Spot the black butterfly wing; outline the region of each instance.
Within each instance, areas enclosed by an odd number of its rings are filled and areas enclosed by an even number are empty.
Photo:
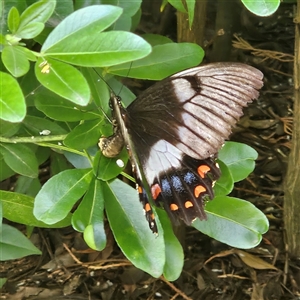
[[[129,118],[126,125],[135,136],[141,138],[145,132],[157,139],[164,139],[186,154],[197,159],[205,159],[217,152],[231,133],[231,129],[243,113],[242,109],[250,102],[258,97],[258,91],[263,85],[262,81],[263,75],[259,70],[247,65],[236,63],[215,63],[190,69],[176,74],[154,85],[141,94],[127,109]]]
[[[161,140],[153,145],[149,154],[149,158],[143,168],[143,172],[150,188],[150,193],[155,204],[163,207],[174,222],[179,218],[183,220],[186,224],[190,225],[195,218],[205,219],[206,215],[204,209],[205,200],[214,198],[213,189],[214,182],[220,177],[220,171],[213,157],[202,160],[195,159],[189,156],[184,154],[165,140]],[[151,206],[148,197],[145,184],[138,173],[137,176],[137,181],[140,198],[145,210],[146,216],[152,230],[156,232],[157,230]],[[142,145],[146,146],[147,138],[139,142],[138,147]]]
[[[204,202],[206,198],[213,198],[213,183],[221,176],[214,157],[230,134],[232,128],[243,113],[242,109],[250,102],[258,97],[258,91],[262,86],[263,73],[252,67],[237,63],[215,63],[180,72],[152,86],[143,93],[126,109],[120,107],[115,99],[114,106],[118,123],[126,144],[129,150],[137,181],[140,199],[143,204],[150,227],[155,233],[157,229],[149,200],[150,194],[157,205],[162,204],[172,218],[180,217],[189,225],[197,217],[205,219]],[[145,180],[150,188],[146,186]]]

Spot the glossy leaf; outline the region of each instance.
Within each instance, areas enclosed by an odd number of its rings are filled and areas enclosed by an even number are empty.
[[[255,160],[257,159],[258,155],[256,151],[248,145],[234,142],[226,142],[220,151],[218,156],[220,160],[221,160],[226,164],[230,171],[232,175],[234,182],[237,182],[241,180],[246,178],[254,170],[255,164]]]
[[[9,1],[1,1],[1,9],[0,13],[1,17],[1,20],[6,20],[8,19],[8,15],[12,7],[14,7],[20,12],[21,12],[25,9],[27,5],[25,1],[15,0],[11,0]],[[9,32],[9,30],[7,22],[2,22],[1,25],[1,32],[4,33]]]
[[[220,167],[221,172],[221,176],[217,181],[213,189],[215,194],[215,196],[227,195],[228,194],[233,190],[234,186],[234,181],[232,177],[232,175],[229,169],[226,164],[225,165],[222,161],[218,160],[218,163]]]
[[[19,12],[17,8],[13,6],[10,10],[8,15],[7,22],[8,27],[10,31],[10,32],[14,34],[17,30],[19,26],[20,22],[20,17]]]
[[[13,123],[5,121],[0,119],[0,136],[9,137],[10,137],[14,135],[19,131],[20,127],[20,123]]]
[[[5,277],[1,278],[0,279],[0,289],[2,289],[2,288],[6,282],[7,280],[7,278],[3,278]]]
[[[280,0],[241,0],[245,7],[254,14],[264,17],[269,16],[276,12],[280,4]]]
[[[26,112],[26,108],[25,101],[22,91],[17,81],[10,75],[4,72],[0,72],[0,88],[1,92],[0,97],[0,118],[7,121],[12,122],[21,122],[25,116]]]
[[[2,59],[3,63],[7,69],[14,77],[18,77],[22,76],[28,72],[30,67],[29,61],[28,60],[23,50],[25,48],[18,46],[7,46],[3,48],[2,55]]]
[[[41,251],[37,248],[19,231],[13,227],[6,224],[2,224],[0,231],[0,245],[1,251],[0,260],[2,261],[16,259],[24,257],[24,256],[41,254]]]
[[[103,72],[103,69],[97,68],[81,68],[81,71],[88,83],[90,88],[93,100],[98,107],[101,107],[102,110],[107,113],[109,109],[110,111],[109,104],[110,93],[107,82],[101,77]]]
[[[196,0],[191,0],[186,2],[188,12],[189,26],[191,29],[194,20],[195,10]]]
[[[183,4],[182,0],[169,0],[166,2],[168,2],[177,10],[181,12],[187,12]]]
[[[35,154],[27,145],[21,144],[8,144],[0,143],[0,151],[4,158],[5,163],[14,171],[19,174],[33,178],[38,177],[38,163]]]
[[[141,36],[153,47],[158,45],[169,44],[173,43],[173,41],[169,38],[168,37],[157,34],[145,34]]]
[[[107,184],[107,186],[104,191],[105,201],[105,207],[108,219],[115,238],[119,246],[124,254],[136,267],[141,269],[148,273],[154,277],[159,277],[163,272],[165,261],[165,247],[162,233],[158,236],[154,235],[149,228],[147,221],[145,219],[142,206],[139,202],[137,195],[136,190],[116,178],[115,180]]]
[[[100,2],[103,4],[108,4],[117,6],[122,8],[124,13],[132,17],[133,16],[136,14],[140,7],[142,3],[142,0],[130,0],[132,1],[124,0],[101,0]]]
[[[57,94],[62,97],[67,99],[76,104],[84,106],[88,104],[90,99],[90,92],[89,87],[85,79],[81,73],[76,68],[72,66],[52,59],[48,59],[48,61],[44,61],[40,58],[35,65],[35,73],[38,80],[43,86]],[[43,68],[47,67],[47,69]]]
[[[72,168],[71,164],[67,161],[66,157],[62,154],[57,153],[52,151],[51,154],[50,158],[51,164],[51,176],[55,175],[65,170],[70,169]]]
[[[184,260],[184,255],[182,247],[176,236],[174,234],[171,222],[166,212],[161,209],[156,209],[156,213],[157,212],[164,231],[165,251],[166,256],[166,260],[163,273],[164,276],[167,280],[172,281],[177,280],[180,275],[182,271]]]
[[[16,173],[6,164],[2,155],[0,155],[0,181],[2,181],[14,175]]]
[[[37,219],[49,224],[53,224],[62,220],[66,217],[75,203],[75,202],[79,200],[87,190],[92,177],[92,173],[89,169],[85,170],[79,169],[73,169],[64,171],[50,178],[44,185],[36,197],[34,205],[34,214]]]
[[[140,58],[150,53],[151,49],[150,45],[138,36],[131,33],[123,31],[119,32],[101,32],[117,20],[123,11],[119,7],[108,5],[94,5],[78,10],[66,18],[52,31],[42,47],[43,56],[50,56],[57,59],[77,65],[96,67],[107,66]]]
[[[91,163],[89,159],[85,156],[70,152],[66,151],[64,154],[67,160],[77,169],[86,169],[91,167]]]
[[[151,52],[151,46],[140,37],[132,33],[124,31],[113,31],[109,32],[103,32],[94,37],[89,35],[84,32],[82,37],[78,40],[74,40],[72,43],[64,44],[63,48],[50,53],[48,52],[44,53],[44,57],[48,59],[47,57],[50,56],[59,60],[80,66],[89,67],[106,67],[143,58]],[[74,45],[75,41],[77,45]]]
[[[202,60],[204,56],[204,52],[202,48],[195,44],[187,43],[169,43],[171,44],[166,44],[154,46],[151,54],[144,58],[129,64],[120,64],[107,69],[107,72],[117,75],[142,79],[160,80],[177,72],[184,69],[198,65]]]
[[[38,136],[41,135],[45,135],[44,132],[49,132],[48,136],[49,135],[56,135],[67,134],[67,131],[63,128],[56,122],[56,123],[49,120],[45,118],[35,117],[36,116],[27,115],[23,121],[22,124],[30,134]]]
[[[53,12],[55,8],[56,2],[56,0],[40,0],[26,8],[26,9],[21,15],[20,20],[20,24],[19,28],[21,28],[21,29],[31,23],[37,23],[35,22],[44,23],[49,19]]]
[[[35,105],[38,110],[42,111],[45,115],[54,120],[66,122],[74,122],[83,120],[94,119],[99,116],[94,113],[87,110],[88,109],[75,104],[59,96],[48,90],[44,89],[43,88],[42,92],[36,94],[35,99]]]
[[[104,181],[113,179],[123,171],[127,164],[128,160],[128,154],[125,148],[124,148],[118,156],[114,158],[108,158],[103,155],[99,150],[94,159],[93,167],[94,171],[95,174],[98,179],[104,180]]]
[[[98,34],[115,22],[122,12],[122,9],[118,7],[109,5],[90,5],[92,6],[85,7],[76,11],[64,19],[49,35],[42,47],[41,52],[50,53],[67,53],[65,47],[69,47],[75,51],[78,41],[81,45],[81,39],[86,35],[89,39],[89,44],[98,43],[96,38]]]
[[[81,232],[84,232],[84,236],[85,240],[89,246],[96,250],[100,251],[104,249],[106,245],[106,236],[104,228],[104,208],[103,185],[106,184],[102,181],[93,179],[90,185],[88,190],[80,204],[74,213],[72,219],[72,224],[75,229]]]
[[[235,198],[223,196],[213,198],[215,199],[207,203],[206,207],[207,221],[201,221],[197,219],[193,222],[193,226],[202,232],[215,239],[234,247],[247,249],[248,248],[252,248],[258,245],[262,238],[262,234],[268,230],[268,220],[265,215],[252,204],[250,202]]]
[[[25,176],[18,176],[18,178],[16,182],[14,192],[17,193],[26,195],[30,196],[35,197],[39,191],[41,187],[41,184],[38,178],[32,178]]]
[[[101,135],[101,120],[99,119],[95,119],[97,120],[88,120],[84,122],[81,123],[72,130],[67,136],[64,140],[64,144],[67,146],[81,151],[97,144]]]
[[[71,216],[70,214],[63,220],[52,225],[50,225],[40,221],[33,215],[34,199],[33,197],[15,192],[11,192],[0,190],[0,197],[2,202],[3,208],[3,214],[6,219],[11,221],[29,226],[45,228],[59,228],[69,226],[71,222]]]
[[[32,22],[24,26],[20,26],[17,32],[16,31],[16,36],[17,36],[23,39],[31,39],[35,37],[40,34],[43,30],[45,25],[43,23],[39,22]]]

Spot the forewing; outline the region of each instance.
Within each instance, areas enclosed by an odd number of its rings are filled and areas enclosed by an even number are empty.
[[[141,138],[146,133],[156,141],[161,139],[167,141],[185,154],[196,159],[206,159],[217,152],[231,133],[231,129],[242,115],[244,107],[250,102],[258,97],[258,91],[263,85],[261,72],[253,67],[237,63],[214,63],[180,72],[154,85],[141,94],[127,109],[128,117],[125,123],[127,128]]]

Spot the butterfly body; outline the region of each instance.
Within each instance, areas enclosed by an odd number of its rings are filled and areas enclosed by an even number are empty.
[[[195,218],[205,219],[204,206],[206,199],[213,199],[213,185],[220,175],[220,171],[215,160],[219,150],[230,134],[232,128],[243,113],[242,109],[251,101],[258,97],[258,91],[262,86],[262,73],[254,68],[243,64],[235,63],[216,63],[185,70],[155,84],[144,92],[126,108],[122,106],[120,98],[115,96],[111,97],[111,104],[113,111],[113,115],[116,120],[113,139],[125,144],[128,148],[134,172],[141,201],[144,207],[150,228],[156,233],[157,229],[149,199],[150,195],[156,205],[163,206],[172,219],[180,218],[187,224],[191,224]],[[102,150],[108,145],[107,139],[102,139],[99,145]]]

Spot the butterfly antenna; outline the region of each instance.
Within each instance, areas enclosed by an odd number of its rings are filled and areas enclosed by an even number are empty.
[[[110,91],[110,93],[114,94],[113,90],[111,86],[109,84],[99,72],[94,68],[93,67],[94,72],[103,80],[109,89]],[[112,122],[108,115],[106,113],[101,106],[97,108],[99,108],[100,109],[104,116],[109,122],[110,123],[112,124]]]
[[[131,61],[130,66],[125,77],[126,78],[128,78],[130,72],[132,67],[133,61],[132,63]],[[124,85],[123,83],[118,94],[119,95],[120,95],[124,86]]]

